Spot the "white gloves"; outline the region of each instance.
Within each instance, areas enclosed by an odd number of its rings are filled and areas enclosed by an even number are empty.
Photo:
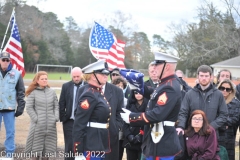
[[[181,128],[176,128],[177,134],[179,135],[182,131],[182,135],[184,135],[184,130]]]
[[[120,113],[122,118],[125,122],[129,124],[130,123],[129,120],[129,116],[131,112],[130,110],[123,108],[121,109],[126,113]]]
[[[75,160],[86,160],[85,156],[81,153],[80,155],[76,156],[75,155]]]

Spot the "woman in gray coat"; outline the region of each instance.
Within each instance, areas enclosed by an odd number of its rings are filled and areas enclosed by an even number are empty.
[[[56,123],[59,119],[59,109],[57,96],[54,90],[49,87],[48,82],[48,77],[47,72],[39,71],[35,76],[32,82],[29,86],[26,92],[27,99],[26,102],[26,110],[30,117],[31,123],[29,132],[26,144],[25,152],[31,154],[33,160],[38,160],[40,156],[43,160],[47,160],[49,157],[53,157],[55,155],[57,147],[57,140]]]

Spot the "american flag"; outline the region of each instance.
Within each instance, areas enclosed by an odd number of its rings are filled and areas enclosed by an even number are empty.
[[[131,69],[122,69],[121,68],[120,73],[133,87],[132,88],[137,90],[137,91],[143,95],[144,91],[144,74],[135,70]],[[131,86],[129,87],[131,88]]]
[[[90,50],[93,55],[96,59],[106,59],[106,61],[108,64],[109,69],[118,68],[125,68],[124,61],[124,57],[125,57],[123,48],[125,47],[125,43],[119,40],[117,40],[115,36],[110,32],[102,26],[96,22],[95,23],[95,24],[91,31],[89,39],[89,44]]]
[[[22,48],[20,40],[20,36],[18,28],[16,21],[15,15],[15,11],[14,10],[11,16],[10,22],[11,26],[11,35],[3,51],[9,52],[11,56],[11,62],[14,68],[21,72],[22,76],[23,78],[25,74],[24,65],[24,61],[23,57]]]

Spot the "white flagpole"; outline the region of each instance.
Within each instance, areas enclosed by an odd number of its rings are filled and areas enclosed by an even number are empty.
[[[96,27],[96,23],[94,23],[94,28],[96,35],[96,39],[97,47],[98,49],[98,35]],[[97,53],[98,57],[95,59],[99,60],[99,53],[97,49]]]
[[[4,43],[8,30],[11,20],[11,19],[15,13],[15,7],[14,7],[9,21],[5,34],[3,39],[0,51],[1,53],[3,48]]]

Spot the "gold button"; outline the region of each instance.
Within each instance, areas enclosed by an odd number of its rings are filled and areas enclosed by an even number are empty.
[[[107,128],[109,128],[109,124],[107,122],[106,127]]]
[[[139,116],[138,118],[140,119],[142,117]]]
[[[74,144],[77,146],[78,146],[78,144]]]
[[[136,118],[134,117],[133,117],[134,119]]]
[[[111,113],[108,114],[111,116]]]
[[[110,121],[110,118],[108,118],[107,121]]]
[[[130,120],[132,119],[130,118],[129,118]]]

